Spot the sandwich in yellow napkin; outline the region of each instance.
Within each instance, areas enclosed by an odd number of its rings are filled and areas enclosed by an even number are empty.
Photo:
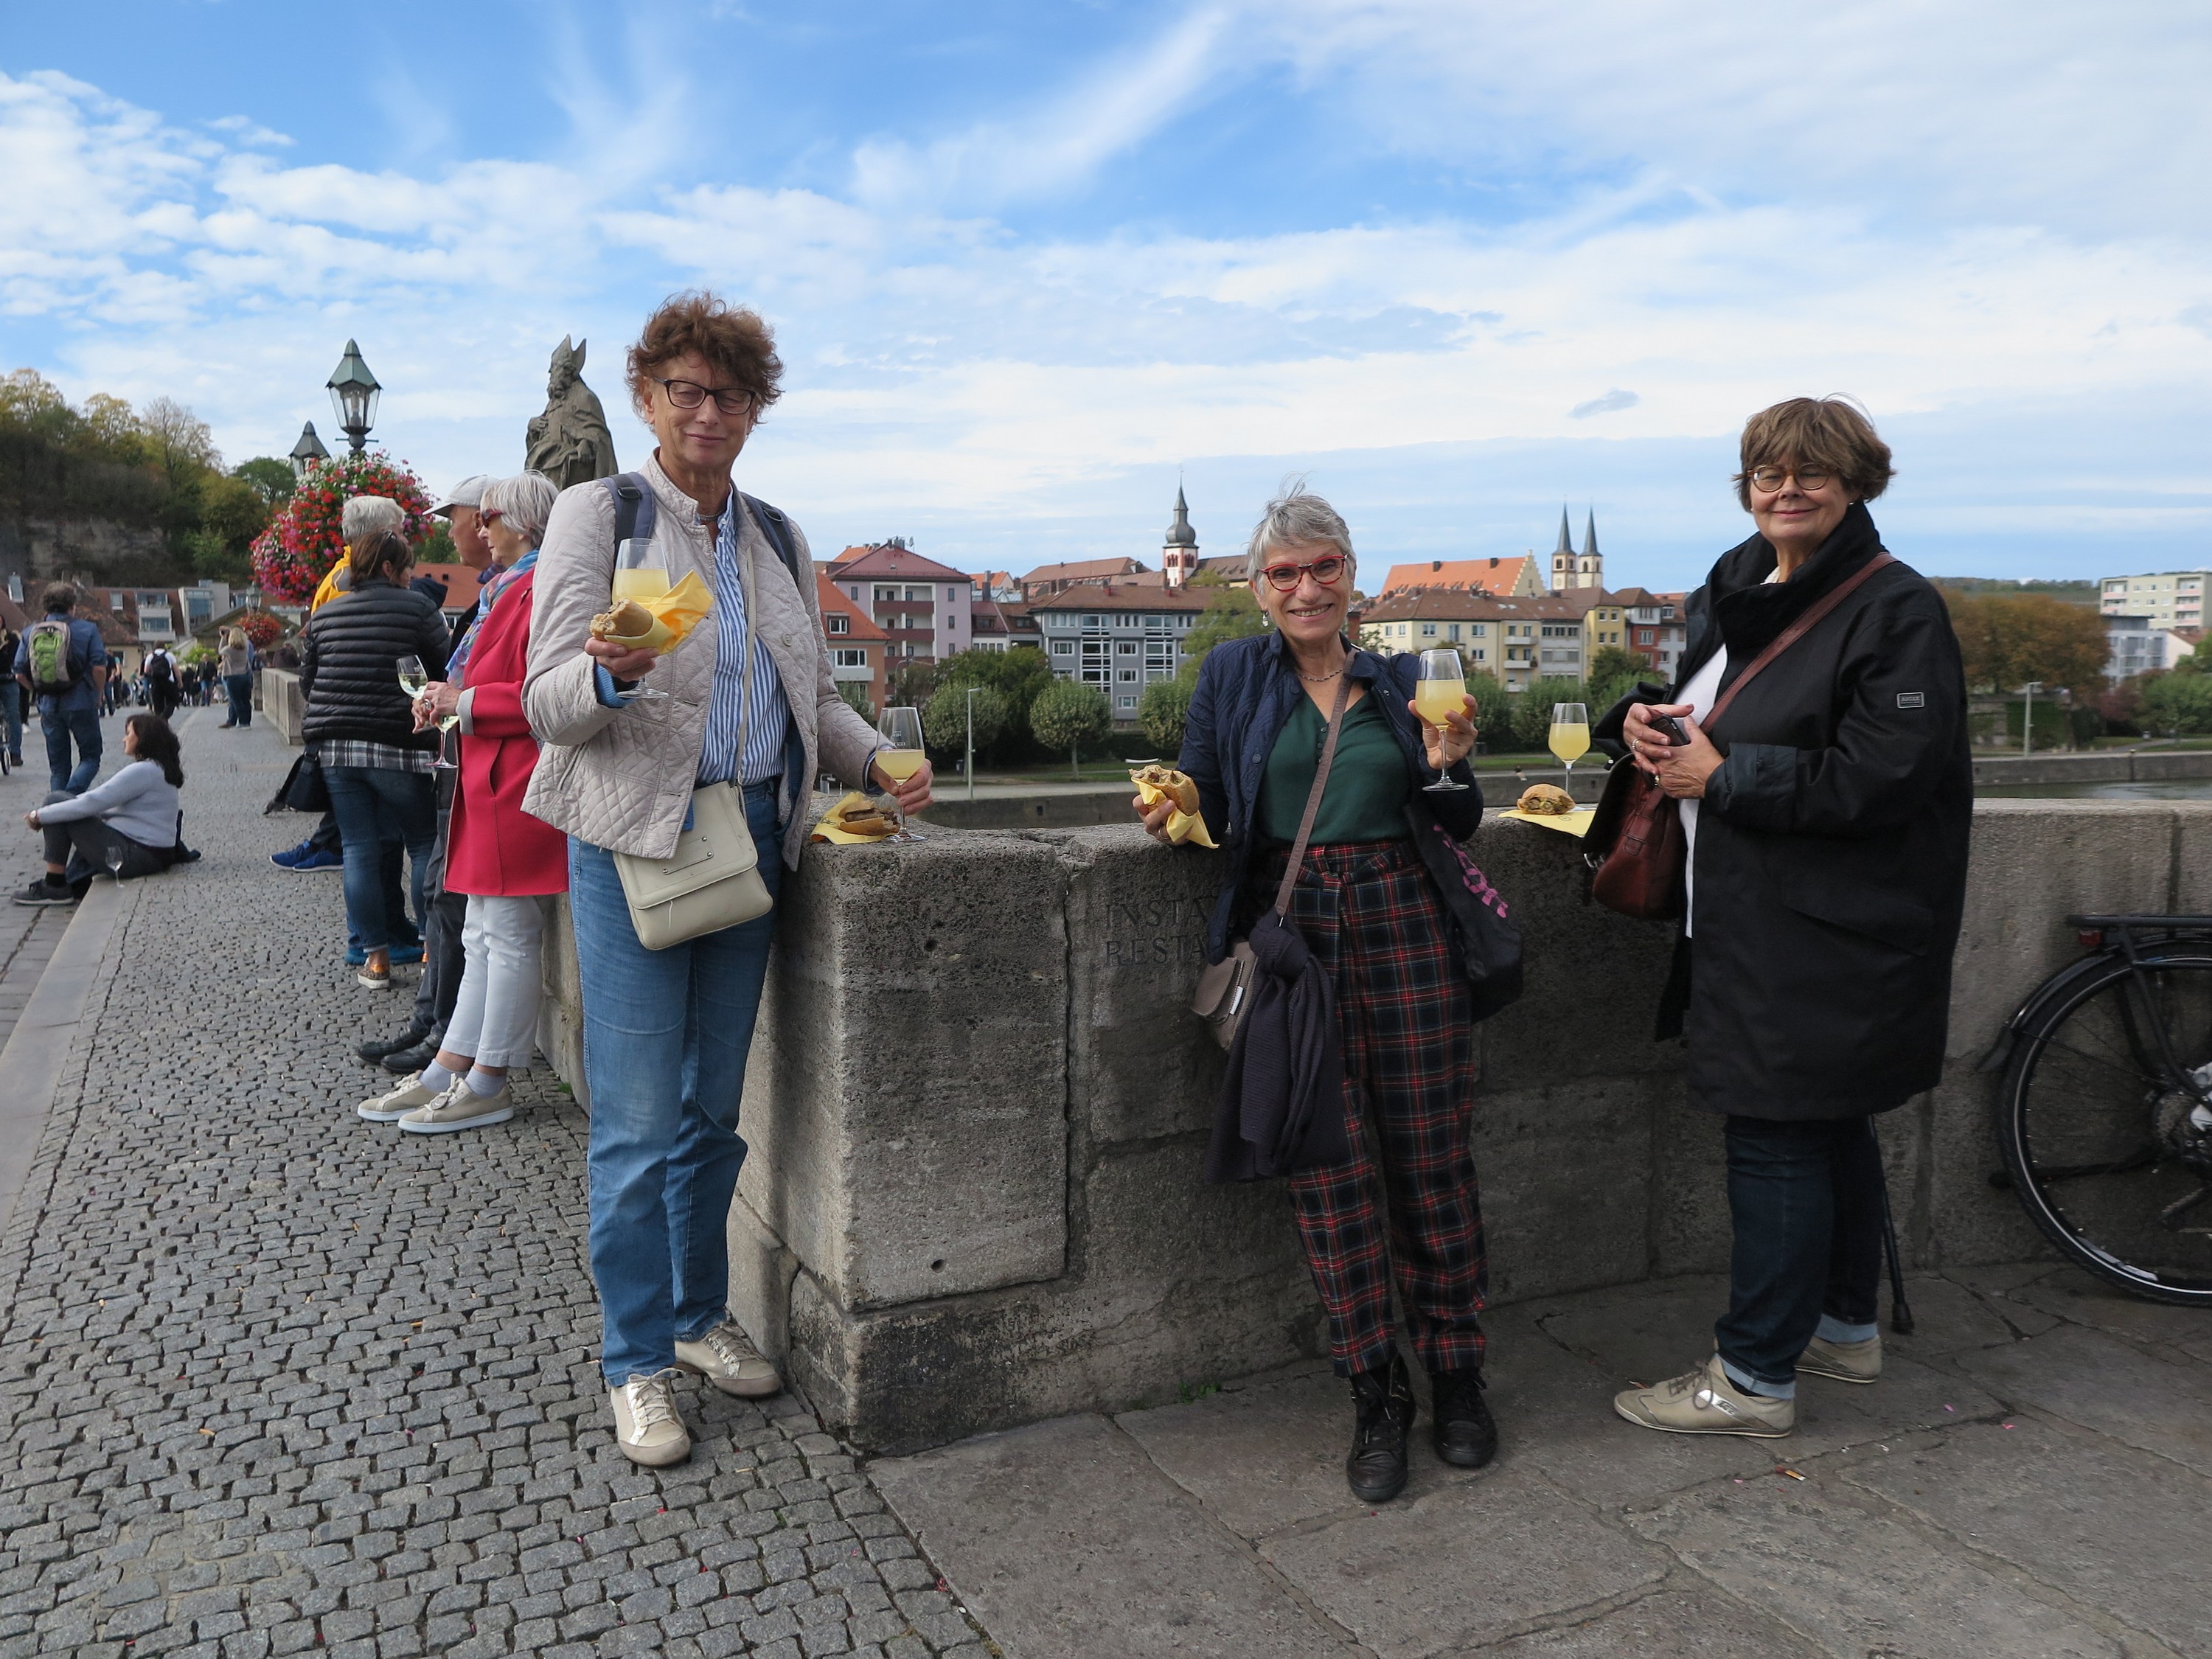
[[[632,648],[664,653],[681,643],[713,610],[713,595],[696,573],[689,573],[665,594],[618,603],[607,612],[594,616],[590,629],[595,637]]]
[[[896,819],[884,806],[856,791],[849,793],[832,807],[810,834],[810,841],[848,844],[872,842],[884,840],[897,830]]]
[[[1176,802],[1165,825],[1171,843],[1180,844],[1187,840],[1210,850],[1216,848],[1198,811],[1197,785],[1186,775],[1165,766],[1154,765],[1131,771],[1130,777],[1138,788],[1141,805],[1147,810],[1166,797]]]

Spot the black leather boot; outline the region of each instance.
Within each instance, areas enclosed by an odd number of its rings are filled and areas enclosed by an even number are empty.
[[[372,1040],[357,1044],[356,1052],[362,1060],[371,1064],[378,1063],[388,1055],[416,1047],[430,1034],[426,1027],[411,1024],[391,1040]]]
[[[1479,1366],[1458,1370],[1431,1373],[1432,1393],[1431,1413],[1433,1441],[1437,1455],[1445,1462],[1459,1467],[1474,1468],[1486,1466],[1495,1455],[1498,1440],[1496,1425],[1482,1397],[1484,1384]]]
[[[1408,1474],[1407,1442],[1417,1411],[1403,1358],[1394,1356],[1388,1367],[1357,1374],[1351,1379],[1357,1413],[1353,1444],[1346,1463],[1351,1492],[1362,1502],[1380,1503],[1395,1497],[1404,1487]]]

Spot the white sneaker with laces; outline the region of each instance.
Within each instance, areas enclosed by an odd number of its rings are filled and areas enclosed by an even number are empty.
[[[398,1121],[410,1113],[441,1097],[438,1092],[422,1085],[421,1071],[410,1075],[384,1095],[360,1103],[356,1109],[358,1115],[366,1121],[380,1123]]]
[[[779,1393],[783,1384],[774,1365],[762,1356],[736,1322],[727,1321],[694,1340],[678,1340],[674,1346],[678,1369],[702,1377],[723,1393],[743,1397],[761,1397]]]
[[[443,1093],[398,1119],[401,1131],[411,1133],[442,1133],[480,1127],[507,1121],[514,1116],[513,1091],[506,1086],[489,1097],[477,1095],[464,1076],[456,1078]]]
[[[676,1407],[673,1386],[679,1372],[672,1367],[650,1376],[633,1375],[625,1384],[609,1389],[619,1450],[634,1463],[647,1467],[665,1467],[685,1460],[691,1450],[690,1438]]]

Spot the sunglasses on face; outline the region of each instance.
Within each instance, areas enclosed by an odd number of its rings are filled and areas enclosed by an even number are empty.
[[[1332,586],[1343,575],[1347,562],[1343,556],[1332,554],[1304,564],[1287,562],[1266,566],[1261,573],[1272,586],[1279,592],[1291,592],[1298,586],[1301,578],[1310,574],[1317,584],[1324,587]]]

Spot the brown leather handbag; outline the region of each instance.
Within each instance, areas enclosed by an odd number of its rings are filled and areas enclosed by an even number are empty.
[[[1682,915],[1686,902],[1686,840],[1676,800],[1665,793],[1655,778],[1629,759],[1614,763],[1585,841],[1585,854],[1595,872],[1589,891],[1600,903],[1636,919],[1671,919]],[[1750,663],[1720,696],[1701,725],[1709,734],[1741,690],[1790,647],[1802,639],[1877,570],[1896,561],[1884,550],[1813,605]]]

